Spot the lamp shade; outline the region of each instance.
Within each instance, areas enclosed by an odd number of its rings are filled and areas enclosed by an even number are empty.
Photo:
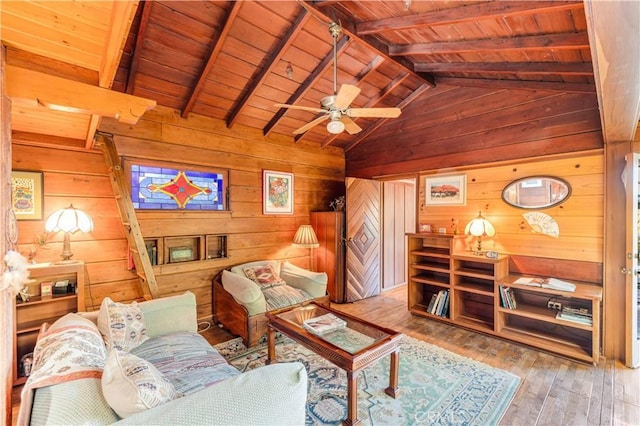
[[[298,229],[294,237],[293,241],[293,245],[303,248],[319,248],[319,243],[315,233],[311,225],[301,225]]]
[[[60,231],[74,233],[78,231],[89,232],[93,229],[93,223],[91,218],[84,212],[70,205],[69,207],[57,210],[49,216],[45,224],[45,228],[47,232],[56,232]]]
[[[485,237],[483,236],[492,237],[496,235],[496,231],[493,225],[485,218],[481,214],[479,211],[479,215],[468,223],[465,228],[465,234],[470,235],[477,237]]]

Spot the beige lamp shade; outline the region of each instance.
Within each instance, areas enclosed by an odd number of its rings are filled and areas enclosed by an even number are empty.
[[[89,232],[93,230],[93,223],[91,218],[84,212],[70,205],[69,207],[55,211],[48,217],[44,227],[47,232],[55,232],[64,231],[63,250],[61,254],[63,261],[69,261],[73,254],[70,249],[70,234],[78,231],[85,232]]]
[[[487,219],[482,216],[480,211],[478,216],[470,221],[466,226],[464,231],[466,235],[471,235],[478,238],[478,245],[477,249],[476,254],[482,254],[481,241],[482,237],[491,237],[495,236],[496,232],[495,227]]]
[[[310,225],[301,225],[298,229],[294,237],[293,241],[293,245],[298,247],[305,248],[318,248],[319,244],[318,240],[312,226]]]

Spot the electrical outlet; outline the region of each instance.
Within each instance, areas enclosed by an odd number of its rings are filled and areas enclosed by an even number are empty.
[[[552,301],[554,300],[549,300],[547,304],[547,305],[549,309],[560,310],[558,311],[562,310],[562,305],[560,302]]]

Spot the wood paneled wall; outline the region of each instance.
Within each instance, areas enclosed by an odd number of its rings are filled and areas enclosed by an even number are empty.
[[[121,125],[114,120],[104,119],[99,128],[114,135],[119,154],[143,163],[147,160],[160,160],[181,164],[230,169],[230,212],[141,212],[138,216],[144,236],[149,237],[228,233],[228,259],[155,267],[161,295],[166,296],[190,290],[197,294],[198,316],[205,319],[211,316],[211,280],[221,269],[247,261],[267,258],[289,260],[303,267],[309,267],[309,250],[292,248],[291,241],[298,225],[309,222],[309,211],[328,210],[331,199],[344,194],[344,156],[339,149],[323,149],[302,143],[296,144],[292,138],[266,138],[259,132],[239,126],[228,130],[223,122],[192,115],[187,119],[182,119],[177,111],[160,107],[146,114],[136,126]],[[103,298],[108,296],[117,301],[131,301],[142,297],[137,278],[127,267],[127,244],[101,151],[63,150],[14,143],[13,169],[44,171],[44,215],[71,204],[87,212],[94,219],[94,231],[87,234],[76,233],[71,236],[71,248],[75,257],[87,263],[89,287],[86,292],[88,309],[98,309]],[[294,215],[262,215],[262,169],[294,173]],[[33,237],[44,232],[44,221],[19,221],[19,249],[26,254],[33,245]],[[36,261],[54,261],[60,258],[63,234],[52,235],[49,243],[38,250]]]
[[[483,239],[483,249],[492,250],[508,254],[556,259],[577,260],[603,264],[604,209],[604,159],[601,149],[565,157],[552,159],[546,158],[535,161],[523,161],[478,168],[462,168],[452,173],[466,175],[467,202],[465,206],[441,206],[425,205],[425,178],[442,175],[436,172],[420,174],[419,223],[432,224],[435,230],[441,227],[446,228],[448,233],[453,232],[453,226],[456,220],[461,235],[467,223],[480,212],[495,225],[497,236]],[[558,206],[541,211],[556,219],[561,233],[558,238],[533,233],[521,214],[531,210],[516,208],[505,203],[501,197],[502,191],[507,184],[517,179],[536,175],[547,175],[559,177],[567,181],[572,186],[572,193],[568,200]],[[467,249],[472,249],[476,243],[476,238],[461,236],[458,241]]]
[[[365,141],[346,151],[347,176],[367,178],[379,176],[404,175],[408,173],[539,157],[541,156],[603,148],[603,142],[596,95],[590,94],[578,94],[554,92],[479,88],[440,85],[431,89],[405,109],[399,118],[390,120]]]

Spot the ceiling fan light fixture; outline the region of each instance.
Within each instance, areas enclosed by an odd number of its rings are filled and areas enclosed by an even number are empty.
[[[345,128],[345,126],[343,122],[338,119],[339,120],[334,120],[330,121],[327,125],[327,131],[332,134],[339,134],[343,132]]]

